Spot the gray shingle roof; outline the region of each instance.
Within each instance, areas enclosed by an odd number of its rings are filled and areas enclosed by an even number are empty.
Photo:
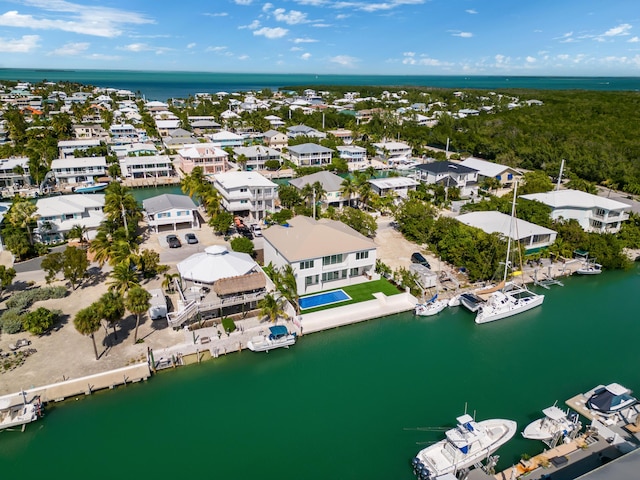
[[[197,207],[193,200],[187,195],[169,194],[165,194],[143,200],[143,207],[146,212],[151,215],[173,209],[186,209],[193,210],[197,208]]]

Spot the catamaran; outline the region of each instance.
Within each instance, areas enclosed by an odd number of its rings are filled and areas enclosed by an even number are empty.
[[[447,431],[444,439],[420,451],[412,462],[414,473],[421,480],[431,480],[446,474],[455,474],[461,470],[472,466],[486,459],[501,446],[513,437],[518,426],[515,421],[500,419],[492,419],[476,422],[468,413],[457,418],[458,423],[456,427]]]
[[[509,259],[511,251],[511,246],[515,213],[517,183],[515,183],[513,197],[511,214],[510,229],[508,237],[507,249],[502,288],[490,294],[485,303],[480,306],[476,315],[475,322],[477,324],[487,323],[515,315],[526,311],[541,305],[544,300],[544,296],[530,291],[524,284],[518,285],[511,281],[507,282],[507,277],[511,263]]]

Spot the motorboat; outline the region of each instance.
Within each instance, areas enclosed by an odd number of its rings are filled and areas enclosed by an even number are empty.
[[[572,440],[582,427],[577,413],[570,413],[561,409],[555,405],[542,409],[543,417],[538,419],[528,425],[522,433],[523,438],[542,441],[552,449],[561,438],[565,441]]]
[[[501,288],[491,293],[487,299],[485,304],[481,305],[477,312],[475,319],[475,324],[482,324],[506,318],[524,312],[541,305],[544,301],[544,295],[538,294],[528,289],[524,284],[518,285],[511,281],[507,283],[507,276],[511,265],[510,256],[516,201],[517,183],[516,181],[514,188],[511,213],[510,232],[508,239],[503,280]],[[512,277],[523,272],[512,272]]]
[[[24,397],[22,403],[12,403],[11,399],[5,398],[0,401],[0,430],[8,429],[21,426],[24,430],[24,425],[37,420],[42,414],[42,406],[38,397],[28,403]]]
[[[638,400],[632,395],[632,391],[617,383],[612,383],[607,385],[600,385],[584,394],[587,398],[586,407],[595,412],[606,415],[617,413],[636,404]]]
[[[598,263],[587,261],[576,271],[577,274],[582,275],[596,275],[602,273],[602,266]]]
[[[505,289],[494,292],[490,295],[486,302],[480,306],[476,315],[475,322],[477,324],[487,323],[509,317],[529,310],[542,304],[544,300],[544,295],[535,293],[523,286],[521,287],[516,285],[509,281]]]
[[[448,301],[444,300],[437,300],[438,296],[437,294],[425,303],[417,304],[414,310],[415,315],[422,316],[430,316],[438,314],[448,306]]]
[[[264,351],[268,352],[274,349],[283,347],[287,348],[296,343],[296,334],[289,332],[286,326],[278,325],[269,327],[269,334],[265,335],[255,336],[247,342],[247,346],[251,351],[260,352]]]
[[[465,308],[475,314],[484,302],[484,300],[473,292],[467,292],[460,294],[459,299],[461,305]]]
[[[90,182],[73,188],[73,193],[94,193],[102,191],[106,189],[109,183],[105,182],[98,182],[96,183]]]
[[[446,474],[455,474],[461,470],[472,466],[487,459],[495,451],[514,436],[517,429],[516,421],[500,419],[492,419],[476,422],[468,413],[457,418],[457,426],[445,432],[445,439],[431,445],[420,451],[412,461],[413,470],[419,480],[432,480]]]

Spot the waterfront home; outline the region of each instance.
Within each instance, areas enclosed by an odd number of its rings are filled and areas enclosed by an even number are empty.
[[[92,138],[85,138],[87,139],[65,140],[58,141],[59,158],[63,159],[75,156],[76,151],[83,154],[90,149],[99,147],[103,144],[100,139]]]
[[[221,125],[214,120],[214,117],[210,116],[189,116],[188,119],[189,124],[195,134],[201,134],[208,133],[220,130]]]
[[[89,240],[95,237],[97,229],[105,217],[103,212],[105,201],[105,194],[71,194],[38,199],[36,203],[37,226],[34,230],[34,236],[39,242],[47,244],[61,242],[75,225],[80,225],[88,230],[86,236]]]
[[[101,177],[106,175],[107,166],[105,157],[101,156],[99,157],[83,157],[77,158],[71,157],[67,158],[55,159],[51,162],[51,167],[57,183],[60,185],[74,184],[94,181],[97,177]]]
[[[168,194],[163,194],[143,200],[143,209],[146,220],[149,226],[156,232],[170,229],[175,231],[179,228],[200,228],[199,216],[197,212],[197,207],[193,200],[188,195]]]
[[[222,130],[213,134],[206,134],[205,136],[211,143],[218,144],[220,148],[231,147],[238,147],[244,145],[246,137],[226,130]]]
[[[478,181],[481,182],[483,178],[494,178],[498,180],[503,187],[511,187],[515,181],[520,181],[522,177],[522,173],[514,168],[507,166],[473,157],[470,157],[460,162],[460,165],[477,170],[478,172]]]
[[[93,123],[91,124],[79,124],[73,126],[74,137],[79,140],[84,139],[96,139],[100,140],[105,141],[109,138],[109,134],[102,126],[97,123]]]
[[[302,136],[306,137],[313,138],[321,139],[326,138],[326,134],[306,125],[297,125],[286,128],[287,134],[290,139]]]
[[[538,201],[552,208],[551,215],[552,220],[565,219],[563,220],[576,219],[584,231],[599,233],[617,233],[620,229],[623,221],[628,220],[631,206],[618,201],[576,190],[558,190],[549,192],[521,195],[521,198]]]
[[[213,174],[225,172],[229,169],[228,158],[228,153],[216,145],[209,143],[190,144],[177,151],[178,155],[177,163],[180,169],[186,174],[190,174],[193,169],[199,165],[205,174]]]
[[[477,195],[478,191],[478,170],[456,163],[448,161],[437,161],[428,163],[416,165],[415,170],[415,178],[423,182],[428,185],[443,185],[446,187],[456,187],[460,189],[460,193],[462,197],[468,197]]]
[[[344,145],[351,145],[353,142],[353,134],[351,130],[343,129],[337,129],[335,130],[329,130],[327,133],[333,136],[342,141]]]
[[[276,161],[281,163],[281,152],[275,149],[263,146],[257,145],[256,146],[242,147],[237,147],[233,149],[235,161],[242,168],[249,171],[254,170],[264,170],[266,161]],[[244,157],[245,163],[241,165],[240,159]]]
[[[168,155],[144,155],[140,156],[133,155],[122,157],[119,162],[123,178],[150,178],[169,177],[174,175],[173,163],[171,159]]]
[[[198,142],[198,139],[190,132],[181,128],[178,128],[172,132],[172,136],[163,137],[162,142],[164,146],[167,150],[174,151],[183,148],[188,145],[194,144]]]
[[[179,119],[159,119],[155,121],[157,132],[162,137],[172,137],[175,131],[181,128],[181,124]]]
[[[273,115],[269,115],[264,117],[265,119],[266,120],[270,122],[271,127],[276,128],[284,127],[287,124],[280,117]]]
[[[26,157],[12,157],[10,158],[0,159],[0,187],[7,187],[31,185],[32,183],[29,170],[29,159]]]
[[[519,242],[525,249],[528,254],[551,245],[555,242],[557,235],[556,231],[543,227],[521,219],[515,218],[513,228],[511,228],[511,216],[495,211],[478,211],[459,215],[455,218],[463,224],[480,229],[489,234],[498,233],[506,238],[511,236],[512,240]]]
[[[288,136],[281,132],[274,130],[269,130],[264,133],[263,139],[264,145],[280,151],[288,146]]]
[[[109,132],[113,143],[117,144],[120,143],[131,143],[139,140],[139,136],[137,130],[133,125],[125,123],[121,123],[119,124],[114,124],[110,126]]]
[[[264,265],[273,264],[277,269],[289,264],[292,268],[296,279],[297,293],[301,295],[361,283],[380,278],[375,272],[376,254],[376,246],[372,239],[366,237],[343,223],[325,218],[316,220],[303,216],[296,216],[290,220],[286,226],[276,225],[264,230]]]
[[[343,197],[340,191],[343,178],[331,172],[325,171],[322,171],[289,180],[289,185],[293,186],[301,192],[306,185],[313,185],[318,181],[321,185],[326,194],[321,198],[315,198],[316,202],[321,202],[325,207],[329,206],[338,207],[348,206],[350,202],[357,198],[357,194],[355,194],[349,199]]]
[[[158,150],[153,143],[142,143],[138,142],[136,143],[127,144],[121,145],[112,145],[110,148],[111,152],[119,158],[130,156],[150,156],[158,154]]]
[[[401,142],[381,142],[379,143],[374,143],[373,145],[376,149],[376,154],[381,157],[390,160],[406,159],[412,156],[412,148],[405,143]]]
[[[238,216],[245,218],[248,223],[262,221],[268,214],[275,211],[275,202],[277,198],[277,184],[255,171],[230,171],[214,175],[214,186],[221,196],[224,209]]]
[[[374,192],[380,196],[394,195],[399,198],[404,199],[408,198],[408,192],[412,190],[416,190],[418,183],[416,180],[408,177],[389,177],[385,178],[371,179],[368,181],[371,185]]]
[[[346,160],[349,171],[364,170],[368,165],[367,153],[366,148],[355,145],[344,145],[342,146],[337,146],[339,157]]]
[[[319,166],[331,164],[332,158],[333,150],[329,148],[313,143],[306,143],[304,144],[289,146],[289,151],[290,159],[295,165],[300,167],[305,166]]]

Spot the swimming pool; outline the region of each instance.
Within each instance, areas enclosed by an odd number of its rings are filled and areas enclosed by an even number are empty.
[[[302,310],[323,306],[348,300],[352,298],[341,289],[303,297],[299,299],[299,305]]]

